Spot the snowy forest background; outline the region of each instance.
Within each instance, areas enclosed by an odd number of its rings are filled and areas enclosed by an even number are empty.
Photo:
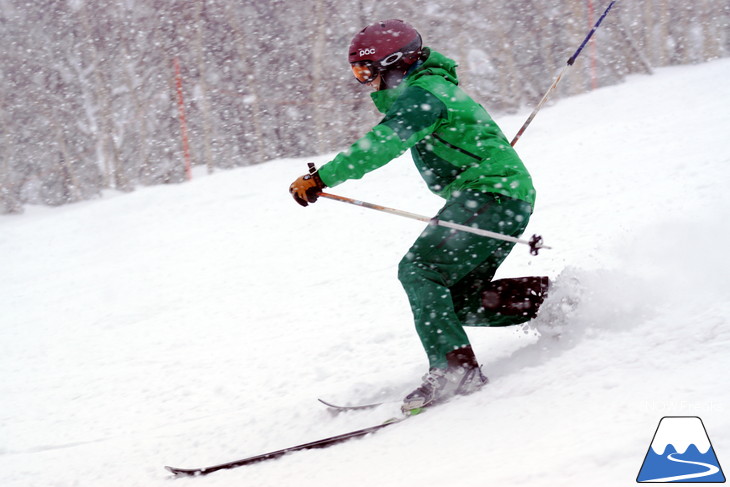
[[[411,22],[421,33],[426,44],[457,60],[463,86],[491,112],[510,112],[534,106],[607,5],[609,0],[511,1],[480,0],[367,2],[363,0],[197,0],[193,1],[131,0],[0,0],[0,213],[21,212],[24,204],[58,205],[96,197],[106,188],[129,192],[141,185],[183,182],[186,177],[181,106],[185,115],[190,161],[209,170],[250,165],[281,157],[314,155],[342,149],[379,120],[369,100],[369,92],[351,77],[346,58],[350,38],[372,21],[396,17]],[[650,73],[653,67],[701,62],[730,54],[730,3],[708,0],[681,2],[668,0],[620,1],[553,97],[558,98],[621,82],[630,73]]]

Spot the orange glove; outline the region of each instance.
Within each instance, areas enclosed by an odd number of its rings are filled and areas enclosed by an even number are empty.
[[[310,203],[316,202],[320,192],[326,187],[319,176],[317,172],[304,175],[296,179],[291,185],[289,190],[296,202],[305,207]]]

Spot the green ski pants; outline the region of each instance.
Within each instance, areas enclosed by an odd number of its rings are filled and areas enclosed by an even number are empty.
[[[447,368],[447,353],[470,345],[463,326],[507,326],[521,323],[530,319],[523,316],[505,316],[487,312],[482,305],[480,289],[493,279],[497,269],[508,255],[514,244],[469,233],[431,225],[418,238],[400,263],[398,276],[409,299],[417,332],[429,359],[430,367]],[[440,219],[517,237],[526,229],[532,210],[531,204],[498,194],[474,191],[464,191],[448,200],[436,217]]]

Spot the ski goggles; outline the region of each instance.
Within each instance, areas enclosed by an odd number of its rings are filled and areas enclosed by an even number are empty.
[[[386,71],[403,58],[404,53],[399,51],[391,54],[384,58],[378,61],[373,61],[367,60],[351,63],[352,70],[355,77],[360,83],[365,84],[374,81],[381,72],[381,70]]]
[[[377,67],[374,62],[370,61],[358,61],[360,62],[351,63],[351,67],[354,75],[357,80],[362,84],[370,83],[376,79],[379,74]]]

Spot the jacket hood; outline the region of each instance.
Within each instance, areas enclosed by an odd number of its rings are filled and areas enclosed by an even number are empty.
[[[457,63],[453,60],[427,47],[423,49],[426,58],[416,64],[414,70],[408,74],[404,80],[399,86],[395,88],[378,91],[371,93],[371,97],[377,109],[382,113],[386,113],[392,104],[408,85],[425,76],[441,76],[453,84],[458,85],[458,78],[456,72]]]
[[[412,81],[423,76],[432,75],[442,76],[452,83],[458,84],[458,77],[456,73],[457,62],[429,48],[424,48],[424,51],[427,55],[426,59],[411,73],[407,76],[406,80]]]

